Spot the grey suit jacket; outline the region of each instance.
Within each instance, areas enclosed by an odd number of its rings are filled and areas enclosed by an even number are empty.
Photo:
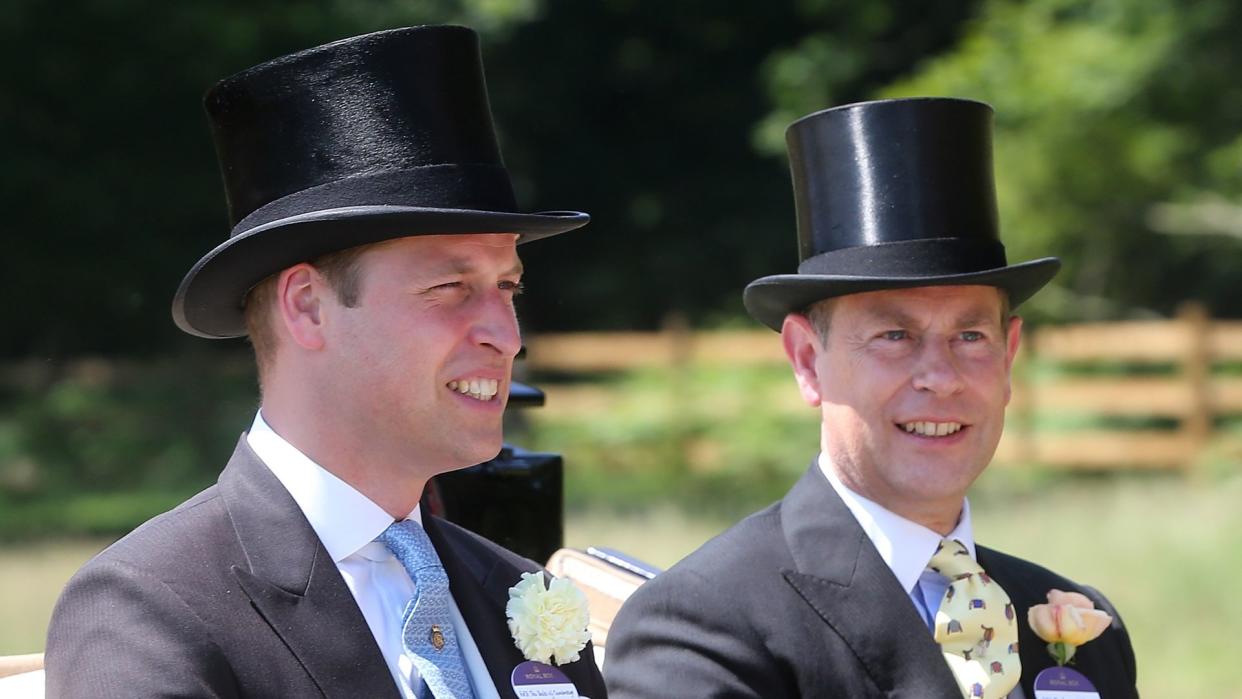
[[[400,697],[377,644],[340,573],[291,496],[249,448],[243,436],[217,484],[169,512],[152,519],[87,563],[68,583],[53,613],[45,655],[47,697]],[[515,699],[508,674],[523,658],[509,636],[504,611],[509,589],[523,572],[539,570],[539,566],[453,524],[429,517],[424,524],[450,578],[450,588],[501,696]],[[606,693],[589,645],[578,662],[561,667],[585,696],[601,699]]]
[[[782,501],[747,518],[641,588],[626,602],[610,630],[605,676],[612,699],[668,697],[723,698],[823,697],[828,698],[901,697],[961,699],[959,689],[925,623],[872,543],[814,463]],[[1033,564],[979,546],[978,561],[1009,594],[1018,612],[1022,684],[1027,697],[1034,697],[1032,682],[1037,672],[1053,664],[1042,643],[1025,624],[1027,608],[1042,601],[1050,588],[1085,592],[1116,618],[1113,628],[1080,649],[1075,667],[1095,683],[1104,699],[1136,696],[1134,655],[1125,628],[1103,597]]]

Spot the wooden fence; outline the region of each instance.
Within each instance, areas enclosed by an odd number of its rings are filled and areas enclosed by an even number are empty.
[[[1095,469],[1174,469],[1191,467],[1210,453],[1242,465],[1242,439],[1218,429],[1219,418],[1242,414],[1242,373],[1219,370],[1225,365],[1242,365],[1242,321],[1210,320],[1199,306],[1189,305],[1175,318],[1166,320],[1114,322],[1045,327],[1028,334],[1015,371],[1014,396],[1007,419],[1006,432],[997,454],[997,462]],[[536,371],[587,373],[654,367],[779,364],[786,362],[778,335],[766,330],[691,332],[675,328],[657,333],[580,333],[539,335],[529,339],[526,365]],[[1078,424],[1108,424],[1108,418],[1121,422],[1116,426],[1063,429],[1046,426],[1051,418],[1071,415]],[[1136,423],[1168,423],[1157,428],[1131,426]],[[797,392],[790,379],[789,391],[792,399]]]

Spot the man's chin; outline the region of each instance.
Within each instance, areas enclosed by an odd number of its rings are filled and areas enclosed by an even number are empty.
[[[461,453],[462,460],[467,462],[459,468],[463,468],[490,461],[500,454],[503,444],[503,440],[498,436],[493,439],[489,439],[485,441],[477,441],[470,445],[471,448]]]
[[[927,500],[952,500],[964,498],[968,491],[980,474],[982,470],[966,469],[960,466],[940,470],[930,470],[915,483],[910,484],[909,490],[919,494]]]

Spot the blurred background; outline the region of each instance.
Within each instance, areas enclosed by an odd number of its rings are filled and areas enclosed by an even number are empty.
[[[1242,538],[1242,131],[1242,6],[1230,0],[959,0],[945,1],[808,0],[728,4],[695,0],[348,0],[191,3],[9,0],[0,19],[0,41],[9,66],[0,91],[3,235],[0,355],[0,654],[41,651],[50,608],[62,583],[86,558],[146,518],[213,482],[258,401],[248,348],[243,341],[206,341],[179,334],[168,315],[172,292],[192,262],[227,236],[226,211],[200,96],[219,78],[278,55],[367,31],[421,23],[461,22],[481,31],[491,100],[507,164],[525,209],[579,209],[595,217],[584,231],[524,248],[528,287],[520,308],[528,349],[525,377],[548,392],[547,405],[514,415],[509,442],[566,456],[567,544],[613,546],[666,566],[743,515],[779,497],[807,466],[817,443],[817,413],[800,406],[774,334],[759,330],[742,310],[740,289],[754,277],[793,270],[798,260],[783,131],[794,118],[829,106],[878,97],[945,94],[988,101],[996,108],[995,161],[1002,226],[1011,261],[1056,254],[1066,265],[1055,283],[1022,308],[1029,327],[1005,444],[973,495],[979,539],[1101,588],[1125,615],[1139,653],[1140,688],[1151,697],[1240,697]]]

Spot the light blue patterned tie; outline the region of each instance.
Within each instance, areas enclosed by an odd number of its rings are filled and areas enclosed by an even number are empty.
[[[403,565],[415,583],[415,595],[407,605],[403,615],[403,642],[405,649],[411,656],[424,681],[436,699],[474,699],[449,611],[450,592],[448,577],[425,531],[416,521],[404,520],[391,525],[376,539],[387,547]]]

